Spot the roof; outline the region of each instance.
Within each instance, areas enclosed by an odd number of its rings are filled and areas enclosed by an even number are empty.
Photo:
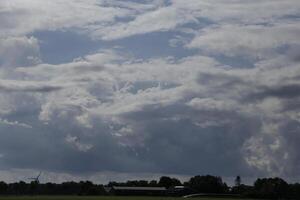
[[[132,190],[147,191],[164,191],[167,189],[164,187],[129,187],[117,186],[113,186],[113,189],[116,190]]]
[[[187,187],[183,186],[175,186],[174,189],[185,189]]]

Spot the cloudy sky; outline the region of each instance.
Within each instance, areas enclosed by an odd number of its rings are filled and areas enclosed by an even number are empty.
[[[238,175],[245,177],[280,176],[300,182],[300,0],[60,0],[0,0],[0,179],[7,181],[25,180],[38,172],[43,171],[43,181],[56,181],[88,179],[98,182],[113,180],[137,178],[152,178],[162,174],[171,174],[180,177],[201,174],[209,174],[231,177]]]

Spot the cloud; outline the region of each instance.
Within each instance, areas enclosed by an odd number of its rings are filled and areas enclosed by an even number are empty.
[[[220,0],[212,2],[207,0],[202,1],[188,0],[184,2],[176,0],[168,1],[153,0],[141,3],[134,1],[120,1],[116,0],[110,1],[71,1],[57,0],[49,2],[45,2],[34,0],[30,0],[22,1],[18,0],[8,1],[1,1],[1,21],[2,27],[0,35],[4,36],[11,35],[18,36],[44,30],[58,30],[71,29],[79,32],[88,34],[95,39],[114,40],[139,34],[172,30],[187,24],[201,24],[203,19],[216,23],[230,22],[236,24],[251,24],[253,25],[280,21],[284,21],[287,17],[299,15],[299,4],[296,0],[284,1],[267,1],[261,2],[255,1],[246,3],[242,1],[231,1],[230,3]],[[251,11],[256,10],[255,16]]]
[[[234,105],[226,102],[222,102],[221,100],[217,100],[209,98],[195,98],[186,104],[196,109],[203,110],[233,110]]]
[[[90,150],[92,147],[93,149],[93,145],[88,144],[84,144],[80,143],[78,137],[69,135],[67,135],[66,140],[66,142],[76,147],[79,151],[86,152]]]
[[[32,128],[32,126],[28,125],[29,124],[21,123],[16,121],[12,122],[5,119],[0,119],[0,124],[11,126],[18,126],[26,128]]]
[[[209,57],[202,56],[185,58],[179,61],[159,59],[143,61],[133,60],[120,64],[119,57],[122,61],[125,56],[117,57],[117,53],[108,52],[88,56],[70,63],[55,65],[39,65],[34,67],[20,68],[16,71],[32,77],[47,77],[48,81],[61,85],[62,90],[54,91],[42,99],[39,119],[51,126],[58,126],[61,131],[66,133],[72,127],[80,127],[74,136],[66,135],[67,141],[79,150],[95,156],[94,152],[103,144],[90,139],[94,138],[108,137],[116,143],[110,148],[117,148],[126,149],[126,163],[116,170],[129,170],[131,165],[137,165],[133,169],[139,171],[166,172],[172,166],[179,166],[173,169],[171,173],[200,173],[198,166],[202,163],[201,171],[209,173],[218,173],[218,166],[225,160],[232,161],[221,171],[229,176],[237,171],[249,175],[252,170],[257,169],[256,173],[285,174],[284,170],[275,166],[280,166],[281,161],[291,163],[295,162],[286,158],[287,151],[283,145],[282,138],[278,129],[271,129],[265,132],[267,126],[273,124],[278,125],[278,120],[292,114],[288,112],[272,115],[285,100],[264,89],[281,87],[280,80],[286,79],[291,80],[298,75],[297,67],[290,67],[291,72],[277,77],[272,75],[280,73],[281,68],[274,68],[266,72],[264,68],[242,69],[227,68]],[[193,152],[203,152],[202,159],[193,162],[182,159],[188,155],[193,156]],[[255,91],[266,91],[261,93],[262,99],[244,100],[252,96]],[[263,99],[275,98],[280,102],[273,107],[270,101],[264,103]],[[69,170],[93,170],[89,166],[81,166]],[[76,142],[78,137],[91,138],[83,143]],[[269,141],[270,145],[263,148],[253,147]],[[113,161],[108,161],[107,166],[119,161],[117,157],[113,157]],[[220,148],[212,149],[204,144],[213,144]],[[86,80],[82,77],[89,77],[83,84],[73,80]],[[224,147],[229,153],[220,157],[220,153],[225,151]],[[290,101],[294,101],[294,96],[285,96]],[[285,153],[275,156],[279,149]],[[262,118],[266,120],[263,125],[259,122]],[[268,81],[271,75],[276,80]],[[81,73],[77,73],[79,69],[86,69]],[[211,168],[212,162],[217,167]],[[100,129],[99,122],[104,126]],[[74,85],[68,88],[64,85]],[[215,142],[222,141],[222,145]],[[66,122],[70,127],[65,127]],[[100,131],[100,135],[95,133]]]
[[[267,1],[261,2],[255,1],[246,3],[243,1],[231,1],[231,2],[220,0],[212,2],[204,0],[205,1],[189,0],[183,2],[179,0],[174,0],[169,2],[171,3],[163,7],[138,15],[131,21],[115,25],[91,34],[93,35],[97,35],[105,40],[110,40],[123,38],[139,34],[164,31],[178,31],[182,27],[189,24],[200,25],[207,23],[213,25],[223,23],[221,24],[250,25],[257,25],[267,23],[273,24],[279,22],[287,22],[284,20],[290,16],[298,16],[300,4],[295,0],[282,2],[283,1]],[[256,10],[255,16],[251,11]]]
[[[13,1],[2,1],[0,5],[1,9],[1,24],[3,24],[0,35],[12,35],[17,36],[26,34],[41,30],[53,30],[76,27],[77,28],[91,26],[98,23],[99,25],[114,22],[115,18],[120,17],[126,17],[130,14],[129,9],[105,6],[105,4],[97,1],[71,1],[57,0],[49,2],[34,0],[27,0],[25,1],[15,0]]]
[[[246,26],[234,25],[227,25],[212,27],[205,29],[200,31],[199,36],[197,36],[186,46],[189,48],[199,48],[204,51],[209,53],[216,54],[223,54],[230,57],[239,56],[244,56],[249,58],[258,59],[262,59],[266,56],[269,56],[278,52],[280,48],[289,45],[294,45],[298,44],[297,37],[299,33],[298,23],[283,24],[279,23],[269,27],[270,26],[256,25],[257,26],[250,25]]]
[[[262,88],[262,91],[257,93],[258,94],[253,94],[250,96],[255,96],[258,98],[274,97],[281,98],[288,98],[286,99],[296,98],[300,96],[299,91],[299,85],[297,84],[292,84],[290,85],[283,85],[277,86],[274,88]]]
[[[1,131],[0,152],[4,155],[0,160],[0,168],[4,171],[11,169],[35,169],[63,174],[66,180],[88,176],[84,174],[96,174],[112,171],[116,173],[162,174],[167,173],[188,175],[209,173],[218,175],[233,176],[240,174],[244,176],[297,176],[299,165],[298,136],[300,119],[298,90],[300,73],[298,59],[299,1],[223,1],[194,0],[150,1],[71,1],[57,0],[49,2],[33,0],[0,2],[0,23],[3,27],[0,32],[0,86],[1,94],[0,103]],[[43,62],[43,55],[41,49],[46,47],[42,42],[36,31],[57,31],[76,32],[85,37],[91,37],[99,49],[88,53],[65,63],[51,64]],[[134,54],[128,42],[139,42],[150,33],[154,33],[165,42],[162,47],[171,56],[159,55],[142,59]],[[61,180],[54,174],[51,179]],[[32,128],[24,128],[28,123]]]
[[[111,181],[118,181],[118,182],[130,180],[158,180],[164,174],[157,174],[137,173],[133,174],[112,172],[107,171],[94,174],[77,175],[65,173],[51,172],[47,172],[43,171],[40,177],[40,182],[45,183],[49,182],[53,182],[60,183],[68,181],[84,181],[89,180],[95,183],[100,184],[106,184]],[[8,182],[14,182],[15,180],[28,182],[28,178],[39,174],[41,171],[36,170],[12,169],[8,170],[1,170],[0,173],[3,181]],[[170,174],[171,177],[176,177],[183,181],[187,181],[189,177],[187,176],[182,176]]]
[[[36,64],[40,62],[39,44],[37,39],[33,37],[7,37],[5,38],[0,38],[0,64],[1,68],[6,67],[4,68],[9,68],[21,66],[25,66],[32,65]]]
[[[20,73],[26,78],[34,79],[46,78],[47,82],[40,82],[45,84],[54,83],[62,89],[43,94],[43,98],[39,98],[40,112],[36,114],[45,126],[55,126],[61,138],[70,145],[69,154],[73,154],[76,149],[88,155],[88,160],[99,159],[103,161],[104,155],[95,153],[104,145],[102,141],[109,140],[107,148],[114,148],[118,149],[103,168],[97,168],[87,165],[80,165],[74,160],[70,160],[76,167],[67,166],[64,161],[58,168],[73,171],[86,171],[107,170],[114,164],[124,162],[119,168],[113,168],[118,171],[134,170],[142,172],[166,172],[172,166],[179,166],[173,169],[171,173],[200,173],[198,166],[203,163],[200,170],[209,173],[218,173],[218,166],[223,162],[230,160],[229,164],[221,172],[229,176],[237,171],[249,175],[252,170],[257,169],[256,173],[286,173],[283,169],[273,166],[280,166],[281,161],[291,163],[295,161],[286,159],[286,154],[275,155],[279,148],[282,152],[289,153],[284,147],[279,129],[271,129],[267,132],[265,127],[274,124],[278,126],[279,120],[292,114],[289,112],[273,115],[278,107],[287,99],[294,102],[294,96],[287,96],[282,100],[273,92],[268,92],[267,88],[282,88],[282,79],[288,82],[298,76],[298,68],[291,65],[288,73],[282,74],[280,68],[273,68],[267,71],[262,66],[251,69],[242,69],[228,68],[210,57],[196,56],[184,58],[180,60],[166,59],[153,59],[142,61],[131,59],[126,60],[116,52],[104,52],[77,59],[70,63],[55,65],[39,65],[25,68],[21,67],[16,69],[16,73]],[[195,152],[203,152],[201,160],[192,162],[183,158],[191,159]],[[258,91],[263,98],[244,101]],[[272,107],[270,101],[264,103],[263,99],[275,98],[279,103]],[[264,148],[252,147],[269,141],[270,145]],[[120,159],[117,155],[118,150],[124,151],[124,159]],[[28,84],[27,88],[36,82],[22,81],[23,87]],[[220,148],[212,149],[204,144],[213,144]],[[225,151],[224,147],[229,153],[220,157],[220,153]],[[51,165],[46,169],[51,170],[55,169],[55,165]],[[65,147],[61,146],[57,151],[65,151]],[[259,122],[263,117],[265,125]],[[83,154],[79,159],[86,159]],[[212,162],[217,167],[211,168]],[[82,142],[78,142],[78,138],[82,138]],[[61,160],[57,158],[56,164]]]
[[[176,7],[163,7],[158,9],[138,16],[132,21],[128,23],[124,24],[116,25],[112,28],[107,30],[101,30],[105,32],[100,34],[97,32],[93,33],[96,35],[103,35],[102,39],[106,40],[110,40],[117,39],[134,35],[154,32],[159,31],[166,31],[171,30],[175,28],[179,25],[190,21],[197,20],[192,17],[189,17],[180,10],[176,9]]]
[[[50,85],[52,84],[46,84],[43,82],[24,81],[8,80],[1,80],[0,83],[0,91],[3,92],[49,92],[62,89],[60,86]]]
[[[299,4],[296,0],[292,0],[283,2],[278,0],[274,1],[268,0],[263,2],[257,1],[245,2],[241,0],[231,0],[229,1],[219,0],[212,2],[208,0],[199,1],[195,0],[190,0],[183,2],[179,0],[175,0],[171,2],[173,2],[174,6],[191,11],[195,15],[199,17],[208,18],[213,21],[217,23],[228,24],[261,24],[265,23],[267,24],[276,21],[284,20],[290,16],[295,16],[299,15],[299,9],[298,11]],[[252,13],[254,9],[256,12]]]

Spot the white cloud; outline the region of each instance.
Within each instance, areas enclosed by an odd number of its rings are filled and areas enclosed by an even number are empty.
[[[93,145],[89,144],[84,144],[79,141],[78,137],[69,135],[67,135],[66,139],[65,139],[67,143],[68,143],[76,147],[79,151],[86,152],[92,149],[93,147]]]
[[[133,20],[125,23],[118,23],[110,27],[99,30],[91,34],[106,40],[110,40],[117,39],[139,34],[161,31],[169,31],[175,30],[182,25],[189,24],[200,24],[207,20],[213,24],[219,24],[254,25],[268,23],[275,24],[279,22],[284,23],[286,22],[285,18],[288,16],[296,16],[300,14],[299,11],[300,6],[299,2],[294,0],[286,1],[278,1],[274,2],[269,0],[264,2],[258,1],[247,2],[243,1],[230,1],[230,2],[221,0],[215,1],[208,1],[188,0],[184,1],[178,0],[173,0],[169,6],[162,7],[136,16]],[[253,12],[255,9],[255,15]]]
[[[23,92],[21,91],[28,92],[49,92],[62,89],[59,85],[57,85],[40,81],[30,81],[12,80],[0,80],[0,88],[2,91],[3,92]]]
[[[24,123],[21,123],[17,121],[9,121],[6,119],[1,119],[0,117],[0,124],[11,126],[18,126],[26,128],[31,128],[33,127],[29,125]]]
[[[184,9],[197,16],[206,18],[218,23],[229,23],[248,24],[271,23],[280,20],[287,16],[293,16],[299,15],[299,9],[300,3],[296,0],[288,0],[286,1],[275,0],[258,1],[260,0],[248,1],[246,2],[242,0],[214,0],[216,1],[204,0],[199,1],[197,0],[188,0],[184,1],[178,0],[172,0],[174,6]]]
[[[175,28],[179,25],[192,21],[197,20],[192,17],[188,15],[181,10],[171,6],[169,7],[163,7],[153,11],[137,16],[134,20],[127,23],[121,24],[117,24],[111,28],[102,30],[93,34],[98,35],[103,35],[101,39],[108,40],[117,39],[134,35],[154,32],[159,31],[166,31],[171,30]]]
[[[272,26],[265,26],[261,25],[257,26],[249,25],[251,26],[230,25],[226,25],[207,28],[200,31],[199,35],[194,38],[186,47],[193,48],[198,48],[206,52],[214,54],[223,54],[227,56],[243,56],[253,58],[261,59],[277,52],[279,48],[288,45],[299,44],[297,38],[300,33],[299,23],[293,23],[289,24],[276,24]]]
[[[80,0],[78,1],[74,0],[70,1],[60,0],[49,1],[31,0],[18,0],[8,1],[1,1],[0,5],[3,17],[1,21],[2,24],[7,24],[1,30],[0,35],[22,35],[39,30],[54,30],[73,27],[82,28],[88,25],[92,25],[95,23],[103,24],[113,22],[115,18],[130,15],[129,10],[120,8],[107,7],[99,5],[97,0],[87,1]]]
[[[202,23],[200,18],[204,18],[215,23],[222,23],[247,24],[271,23],[285,20],[286,16],[295,16],[299,14],[300,3],[296,0],[282,1],[254,1],[250,2],[238,1],[225,1],[221,0],[215,1],[206,1],[189,0],[183,1],[174,0],[166,6],[166,2],[154,0],[143,3],[137,3],[129,1],[124,2],[115,0],[111,1],[98,1],[94,0],[90,1],[76,0],[69,1],[63,0],[46,1],[36,0],[3,0],[0,5],[2,18],[0,22],[3,26],[0,32],[0,36],[23,36],[34,32],[34,31],[71,29],[76,30],[82,33],[86,33],[97,39],[113,40],[139,34],[160,31],[174,30],[179,26],[186,24],[193,23],[197,24]],[[118,19],[125,19],[120,23]],[[255,9],[255,15],[252,13]]]
[[[230,110],[228,111],[233,110],[235,109],[234,102],[228,103],[230,102],[223,102],[222,100],[218,100],[210,98],[195,98],[186,104],[188,105],[195,109],[211,111],[218,110],[223,111]]]

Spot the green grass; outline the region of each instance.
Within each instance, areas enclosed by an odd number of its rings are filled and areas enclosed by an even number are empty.
[[[79,196],[24,196],[16,197],[11,196],[7,197],[0,197],[0,200],[181,200],[184,198],[168,197],[132,197],[108,196],[93,197]],[[189,200],[239,200],[236,198],[214,198],[201,197],[197,198],[192,198]],[[248,199],[244,199],[242,200],[246,200]]]

